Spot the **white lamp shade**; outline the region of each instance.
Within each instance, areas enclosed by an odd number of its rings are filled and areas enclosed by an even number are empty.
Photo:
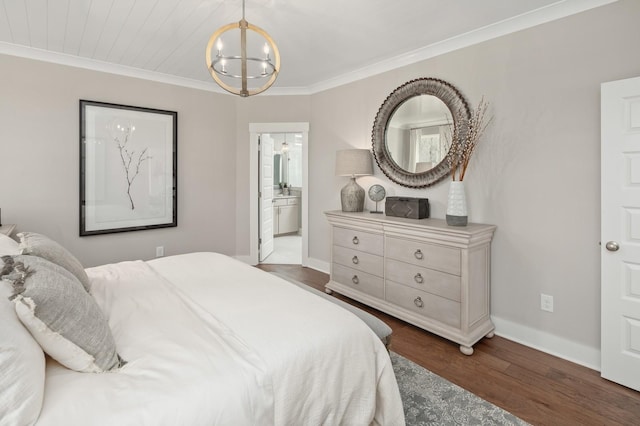
[[[367,149],[348,149],[346,150],[340,150],[336,152],[336,169],[335,174],[338,176],[357,176],[372,175],[373,171],[371,151]]]

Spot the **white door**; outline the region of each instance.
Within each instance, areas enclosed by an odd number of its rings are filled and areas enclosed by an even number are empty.
[[[259,260],[263,261],[273,252],[274,246],[273,235],[274,237],[273,220],[273,178],[273,154],[274,140],[267,134],[260,135],[260,159],[259,188],[260,224]]]
[[[640,77],[626,80],[604,83],[601,89],[601,298],[601,375],[605,378],[640,391]]]

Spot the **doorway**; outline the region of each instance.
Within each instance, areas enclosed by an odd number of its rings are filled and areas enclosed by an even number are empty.
[[[252,264],[265,263],[292,264],[308,266],[308,123],[251,123],[250,128],[250,197],[250,233],[251,237],[250,256]]]
[[[269,205],[265,208],[271,210],[264,215],[265,207],[259,210],[260,217],[259,222],[260,231],[259,250],[259,262],[267,264],[302,264],[302,232],[301,222],[302,172],[302,133],[262,133],[259,138],[261,151],[259,169],[261,188],[266,184],[272,184],[273,196],[269,197],[262,188],[260,206]],[[267,179],[273,175],[273,179]]]

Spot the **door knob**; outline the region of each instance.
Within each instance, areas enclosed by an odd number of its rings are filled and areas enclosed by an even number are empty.
[[[614,252],[619,250],[619,248],[620,248],[618,243],[614,241],[608,241],[605,246],[608,251],[610,251]]]

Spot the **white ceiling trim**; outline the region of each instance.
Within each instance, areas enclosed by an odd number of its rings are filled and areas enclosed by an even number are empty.
[[[80,57],[72,55],[14,44],[0,41],[0,54],[4,54],[80,68],[136,78],[190,88],[219,93],[227,93],[212,80],[210,83],[152,71]]]
[[[447,53],[545,23],[618,1],[619,0],[565,0],[495,23],[424,47],[356,70],[311,86],[309,90],[312,94],[326,90],[409,65]]]
[[[564,0],[451,38],[359,69],[308,87],[273,87],[261,95],[306,95],[313,94],[408,65],[515,32],[618,1],[619,0]],[[5,54],[86,69],[153,81],[217,93],[227,93],[214,83],[180,77],[111,63],[4,42],[0,42],[0,54]]]

